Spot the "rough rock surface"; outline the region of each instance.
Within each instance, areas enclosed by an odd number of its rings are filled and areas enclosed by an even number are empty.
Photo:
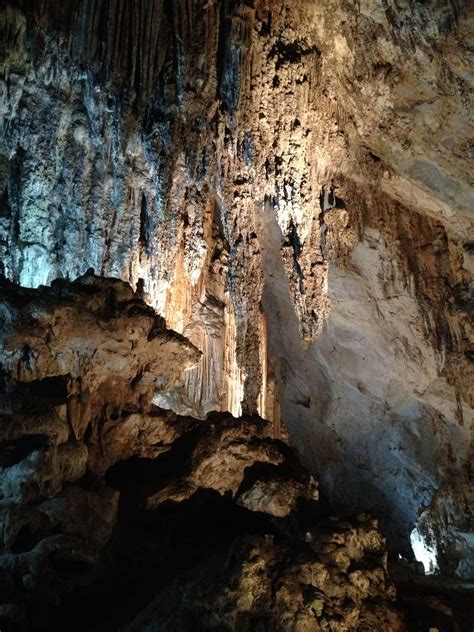
[[[463,502],[456,503],[457,518],[437,500],[446,489],[449,497],[464,498],[470,483],[469,456],[472,452],[472,170],[472,46],[473,4],[467,0],[304,0],[222,0],[78,2],[70,0],[10,0],[2,12],[2,43],[0,197],[1,262],[6,276],[27,286],[48,283],[58,276],[73,278],[89,268],[130,281],[166,319],[170,327],[186,335],[202,352],[202,360],[173,388],[155,401],[182,414],[204,417],[211,410],[254,413],[272,421],[278,434],[282,418],[302,457],[332,501],[348,511],[369,509],[379,515],[394,551],[409,555],[412,528],[422,548],[433,550],[441,572],[470,577],[473,530]],[[429,513],[437,526],[430,536],[422,523]]]
[[[58,280],[50,288],[26,289],[2,281],[2,344],[0,355],[3,383],[0,426],[1,467],[0,623],[5,630],[115,630],[132,619],[160,589],[167,589],[184,605],[175,609],[166,630],[194,629],[191,616],[205,629],[214,629],[221,618],[229,629],[248,630],[258,624],[262,630],[357,630],[389,625],[392,630],[404,630],[403,618],[393,603],[397,594],[388,575],[385,542],[374,521],[363,517],[353,524],[331,521],[319,500],[316,482],[300,464],[293,449],[271,436],[272,425],[257,417],[236,418],[221,412],[201,421],[159,409],[151,403],[156,389],[179,377],[182,368],[198,361],[199,353],[184,337],[166,329],[163,320],[122,281],[99,278],[89,274],[72,283]],[[210,558],[214,568],[205,585],[190,588],[190,606],[183,603],[188,589],[181,586],[181,572],[207,573]],[[162,612],[154,603],[146,623],[133,623],[131,629],[162,629]],[[218,597],[209,583],[213,572],[220,576],[222,596]],[[197,610],[201,590],[212,592]],[[104,594],[115,602],[112,611]]]
[[[0,620],[7,625],[13,621],[19,625],[24,614],[26,629],[41,629],[44,617],[63,592],[73,590],[92,570],[116,523],[119,493],[103,482],[108,460],[103,457],[104,451],[114,462],[121,456],[116,432],[108,454],[104,444],[125,409],[132,416],[148,410],[156,390],[177,379],[184,365],[192,366],[198,359],[199,352],[183,337],[166,329],[162,318],[135,296],[129,285],[119,280],[106,280],[88,275],[72,283],[57,280],[51,288],[21,289],[7,281],[2,281],[0,360],[2,387],[0,403],[0,514],[1,518],[0,593]],[[135,448],[128,439],[127,455]],[[148,433],[148,442],[153,443],[154,433]],[[140,424],[135,424],[133,430],[140,431]]]
[[[244,632],[255,629],[264,630],[309,632],[326,631],[373,630],[386,629],[394,632],[406,630],[399,614],[388,605],[394,593],[383,567],[383,542],[378,531],[368,523],[353,526],[349,524],[333,526],[329,532],[315,531],[316,544],[296,545],[284,541],[275,542],[273,536],[257,536],[242,538],[234,543],[224,569],[216,570],[212,563],[194,574],[176,581],[174,585],[164,591],[128,629],[155,632],[159,631],[192,630],[197,620],[203,629],[235,630]]]

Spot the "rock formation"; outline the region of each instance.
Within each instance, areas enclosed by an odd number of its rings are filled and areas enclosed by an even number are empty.
[[[335,509],[348,515],[368,510],[378,517],[393,556],[417,556],[428,570],[466,582],[473,578],[472,454],[473,354],[472,311],[472,57],[473,5],[467,0],[282,0],[100,0],[4,0],[0,18],[3,35],[0,95],[0,272],[26,288],[83,275],[91,266],[98,275],[127,280],[139,296],[202,353],[193,366],[177,375],[178,362],[157,386],[152,377],[140,396],[185,418],[204,419],[213,411],[259,416],[271,422],[273,437],[287,436]],[[155,420],[132,414],[110,434],[109,455],[95,461],[101,476],[130,449],[150,451],[138,458],[158,458],[161,439],[145,448],[141,438],[155,432]],[[110,396],[94,389],[94,372],[83,389],[77,375],[61,386],[71,399],[77,442],[88,417]],[[27,373],[33,360],[16,347],[15,359]],[[118,408],[113,391],[109,409]]]
[[[2,534],[0,620],[10,630],[96,629],[126,623],[138,606],[130,596],[135,581],[148,577],[148,591],[164,587],[181,605],[172,605],[167,630],[190,629],[189,617],[200,621],[204,630],[220,624],[239,631],[254,628],[308,630],[358,629],[362,625],[403,630],[403,618],[394,606],[395,591],[387,572],[385,544],[374,521],[362,515],[354,524],[331,521],[319,504],[317,485],[287,445],[270,437],[272,425],[256,417],[235,418],[217,413],[204,422],[163,411],[152,404],[154,394],[198,360],[198,352],[185,338],[166,329],[162,320],[123,281],[102,279],[89,274],[73,283],[57,280],[50,288],[22,289],[6,281],[2,284],[2,351],[1,488]],[[105,608],[70,617],[88,591],[93,593],[104,580],[125,606],[116,620]],[[153,629],[163,629],[162,619],[174,602],[160,596],[146,617]],[[183,589],[179,571],[206,574],[206,582]],[[150,545],[158,556],[168,555],[168,571],[145,558]],[[214,572],[219,575],[220,590],[209,583]],[[136,538],[131,551],[125,543],[131,533]],[[183,590],[193,596],[189,604],[182,602]],[[122,576],[122,588],[117,588],[114,572]],[[148,629],[147,624],[137,623],[131,629]],[[130,558],[141,567],[130,571]],[[280,586],[274,596],[272,586]]]
[[[127,413],[126,455],[134,449],[131,436],[146,430],[147,418],[130,423],[140,412],[147,409],[156,391],[178,378],[183,366],[192,366],[199,356],[198,351],[181,336],[167,330],[154,311],[135,296],[129,285],[117,280],[102,280],[88,274],[73,284],[59,280],[50,287],[37,290],[20,289],[8,282],[2,282],[2,350],[1,354],[2,386],[0,438],[1,452],[1,514],[2,518],[1,611],[2,620],[17,620],[23,606],[30,627],[35,630],[33,614],[24,603],[45,601],[40,608],[46,612],[61,591],[74,586],[75,566],[83,570],[96,562],[115,525],[119,494],[103,482],[109,462],[121,459],[120,439],[125,437],[116,428],[125,409]],[[150,452],[159,451],[153,431],[147,434]]]

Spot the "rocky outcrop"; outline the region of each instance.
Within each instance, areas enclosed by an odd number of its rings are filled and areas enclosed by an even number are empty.
[[[58,281],[33,291],[2,281],[2,345],[0,358],[3,384],[0,436],[1,454],[1,485],[0,622],[8,630],[116,629],[134,618],[157,591],[165,591],[131,629],[160,629],[170,607],[174,611],[166,629],[191,629],[190,616],[210,630],[221,620],[229,629],[246,630],[259,622],[261,629],[306,630],[360,629],[360,625],[390,625],[393,630],[404,630],[403,619],[394,604],[396,593],[387,572],[385,543],[374,521],[364,516],[349,524],[329,518],[324,503],[320,503],[316,482],[300,464],[293,450],[272,436],[272,425],[257,417],[234,418],[228,414],[213,414],[205,422],[161,410],[152,404],[153,396],[199,359],[197,350],[182,336],[167,329],[155,312],[135,295],[127,283],[88,275],[74,282]],[[208,576],[204,585],[194,580],[187,589],[185,572]],[[183,603],[184,589],[191,596],[188,606]],[[116,602],[112,611],[104,594]],[[94,604],[93,611],[84,608],[84,603]],[[207,575],[211,558],[214,570]]]
[[[107,458],[120,458],[116,432],[108,454],[105,441],[125,410],[130,417],[147,411],[155,392],[178,378],[184,365],[191,366],[199,357],[197,350],[181,336],[166,329],[163,321],[154,311],[135,296],[129,285],[117,280],[105,280],[88,275],[73,283],[58,281],[50,287],[37,290],[21,289],[6,281],[2,282],[0,367],[2,383],[0,438],[1,586],[1,621],[22,630],[22,620],[27,629],[40,629],[42,618],[64,592],[71,591],[90,575],[116,523],[119,496],[117,491],[104,483]],[[127,456],[134,448],[127,442]],[[147,441],[153,442],[153,433],[149,433]]]
[[[200,362],[154,401],[183,415],[204,418],[211,410],[256,413],[273,422],[278,435],[283,419],[293,443],[332,501],[348,512],[368,509],[380,516],[394,553],[410,554],[410,536],[421,515],[437,514],[441,494],[462,499],[469,484],[472,429],[472,184],[469,150],[471,98],[472,4],[464,0],[415,2],[411,0],[239,1],[57,2],[10,0],[3,11],[2,142],[0,167],[2,268],[6,276],[28,287],[84,273],[88,268],[129,281],[175,330],[185,334],[203,353]],[[464,517],[436,519],[437,566],[444,572],[469,575],[472,537],[465,505],[455,502]],[[421,522],[417,527],[422,548],[433,548]]]
[[[127,630],[159,631],[192,630],[193,622],[199,621],[203,629],[219,629],[242,631],[256,629],[281,631],[358,630],[375,630],[383,628],[395,631],[405,629],[402,620],[395,610],[386,606],[393,594],[385,573],[381,568],[380,553],[383,547],[379,533],[367,522],[354,525],[346,524],[331,527],[329,532],[319,531],[306,535],[316,537],[318,544],[290,545],[286,542],[275,542],[272,535],[241,538],[234,544],[224,569],[217,571],[211,565],[175,582],[173,586],[163,591]]]

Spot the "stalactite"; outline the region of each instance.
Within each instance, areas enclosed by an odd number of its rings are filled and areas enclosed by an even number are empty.
[[[471,269],[472,195],[467,161],[470,97],[468,47],[470,15],[467,3],[411,3],[355,2],[280,2],[116,0],[10,0],[1,16],[2,29],[0,191],[0,273],[26,286],[48,285],[57,277],[74,278],[89,269],[126,280],[174,327],[188,336],[204,354],[198,366],[189,369],[159,402],[202,418],[212,409],[257,412],[274,422],[274,436],[289,437],[335,503],[380,511],[393,549],[408,555],[409,535],[439,487],[449,498],[451,472],[465,473],[469,456],[472,413],[472,338],[469,320]],[[319,206],[323,189],[329,199]],[[449,537],[460,539],[458,526]]]

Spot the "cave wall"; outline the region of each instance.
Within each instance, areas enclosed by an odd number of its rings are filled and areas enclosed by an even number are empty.
[[[239,632],[256,629],[278,632],[318,630],[325,632],[388,628],[394,632],[406,631],[402,605],[389,574],[386,543],[373,516],[361,513],[350,519],[337,519],[319,494],[317,481],[302,465],[295,450],[274,436],[272,423],[254,415],[235,418],[229,413],[211,413],[205,421],[178,415],[151,403],[157,392],[168,391],[185,366],[194,366],[201,354],[185,337],[166,328],[164,320],[125,282],[88,273],[72,282],[58,278],[49,287],[25,288],[1,278],[0,419],[0,618],[2,629],[16,631],[182,630],[222,628]]]
[[[1,87],[0,243],[3,274],[26,287],[49,283],[57,277],[73,278],[89,269],[129,281],[166,319],[168,326],[184,334],[204,353],[199,364],[183,373],[181,384],[157,398],[157,404],[203,418],[210,410],[256,413],[274,422],[274,434],[282,434],[281,422],[332,500],[346,509],[367,508],[381,514],[398,550],[408,552],[408,536],[422,510],[428,511],[434,494],[465,498],[466,484],[453,491],[451,481],[469,476],[472,411],[472,331],[469,320],[472,261],[472,164],[469,160],[472,31],[473,13],[469,2],[331,0],[306,2],[167,0],[57,2],[21,1],[3,3],[2,18],[4,63]],[[439,562],[450,573],[472,556],[465,544],[470,522],[465,515],[436,534]]]

